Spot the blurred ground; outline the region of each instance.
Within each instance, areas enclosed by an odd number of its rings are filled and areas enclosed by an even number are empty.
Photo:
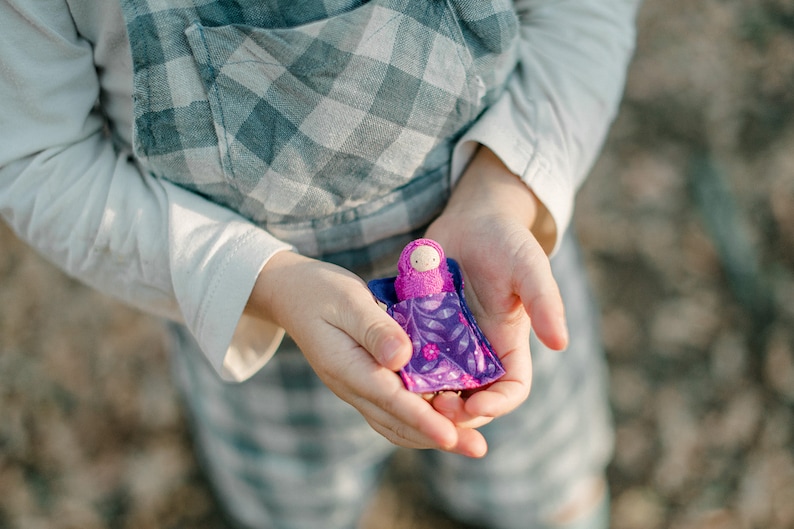
[[[601,308],[612,379],[611,396],[617,424],[617,453],[611,469],[613,529],[794,529],[794,168],[794,3],[787,0],[647,0],[639,18],[639,44],[621,112],[591,178],[580,194],[576,222]],[[155,321],[72,282],[34,254],[0,224],[0,528],[41,529],[225,528],[191,454],[181,412],[170,384],[162,331]],[[411,479],[397,464],[379,498],[373,528],[453,528],[451,524],[404,501]]]

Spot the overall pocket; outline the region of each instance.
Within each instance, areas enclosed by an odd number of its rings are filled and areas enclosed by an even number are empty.
[[[337,16],[291,28],[265,29],[242,25],[208,27],[196,21],[184,32],[206,90],[218,143],[224,183],[243,196],[248,210],[262,209],[256,216],[267,223],[316,219],[356,207],[395,191],[423,171],[426,157],[440,142],[461,132],[479,113],[483,91],[482,83],[473,72],[472,61],[454,14],[443,1],[375,0]]]

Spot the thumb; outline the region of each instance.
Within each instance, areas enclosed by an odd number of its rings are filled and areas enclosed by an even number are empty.
[[[531,321],[531,325],[540,341],[553,350],[562,350],[567,347],[569,339],[565,315],[565,309],[559,288],[552,272],[548,258],[539,245],[536,243],[529,246],[528,255],[517,269],[518,286],[517,290]]]
[[[348,320],[345,329],[352,338],[369,352],[379,364],[393,371],[397,371],[406,365],[410,360],[413,350],[410,339],[402,327],[374,302],[370,296],[358,310],[345,311]]]

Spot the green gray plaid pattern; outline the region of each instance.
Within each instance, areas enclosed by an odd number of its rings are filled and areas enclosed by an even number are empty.
[[[348,0],[297,2],[247,0],[235,2],[203,1],[123,0],[133,55],[135,83],[135,152],[152,172],[235,210],[311,255],[324,255],[366,246],[377,240],[420,227],[439,210],[440,204],[412,203],[406,198],[422,195],[421,186],[437,186],[429,176],[445,180],[453,143],[494,99],[515,64],[517,19],[508,0],[485,2],[449,0],[372,0],[364,4]],[[379,218],[378,210],[396,203],[412,204],[401,213],[400,228]],[[361,228],[340,228],[347,233],[345,244],[328,244],[341,237],[328,227],[359,223]],[[377,224],[392,231],[373,230]]]
[[[135,154],[151,172],[238,211],[304,253],[340,264],[366,277],[393,268],[399,250],[438,214],[449,196],[449,158],[457,138],[498,96],[516,63],[517,19],[510,0],[372,0],[367,3],[356,0],[122,0],[134,60]],[[322,384],[290,340],[256,376],[239,385],[221,382],[185,328],[176,326],[174,370],[192,420],[199,453],[223,503],[242,528],[351,528],[391,448],[351,407],[337,398]],[[603,362],[592,331],[581,266],[569,244],[561,249],[554,263],[577,339],[565,354],[548,351],[533,341],[535,379],[531,398],[519,410],[485,427],[492,451],[481,463],[435,453],[426,454],[427,477],[436,498],[452,512],[500,528],[532,527],[544,507],[559,499],[574,478],[602,473],[609,455],[610,437],[604,392]]]

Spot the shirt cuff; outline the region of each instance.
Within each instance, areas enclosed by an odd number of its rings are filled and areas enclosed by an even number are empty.
[[[284,329],[275,324],[243,314],[240,319],[222,362],[222,367],[218,374],[226,381],[241,382],[251,377],[263,367],[272,358],[279,346],[285,334]]]
[[[546,152],[553,156],[559,150],[550,145],[543,146],[538,136],[515,118],[516,108],[511,101],[512,95],[507,91],[494,105],[490,107],[459,141],[454,150],[451,165],[451,177],[453,186],[460,177],[480,144],[486,146],[504,163],[507,168],[529,186],[549,212],[556,225],[556,238],[552,254],[556,253],[572,218],[575,193],[575,187],[571,178],[567,176],[567,169],[559,167],[562,162],[559,155],[556,159],[547,157]]]
[[[260,271],[274,254],[293,248],[233,212],[201,200],[195,195],[176,186],[165,185],[169,195],[170,259],[174,290],[185,324],[220,377],[228,381],[242,381],[254,374],[271,358],[284,335],[284,331],[274,324],[244,315],[244,310]]]
[[[283,243],[275,244],[271,236],[258,228],[250,226],[236,237],[226,257],[213,274],[200,306],[194,325],[194,331],[198,342],[221,378],[228,381],[239,382],[250,377],[263,367],[276,351],[285,333],[283,329],[274,323],[245,315],[244,310],[259,273],[270,258],[279,251],[290,250],[289,246]]]

